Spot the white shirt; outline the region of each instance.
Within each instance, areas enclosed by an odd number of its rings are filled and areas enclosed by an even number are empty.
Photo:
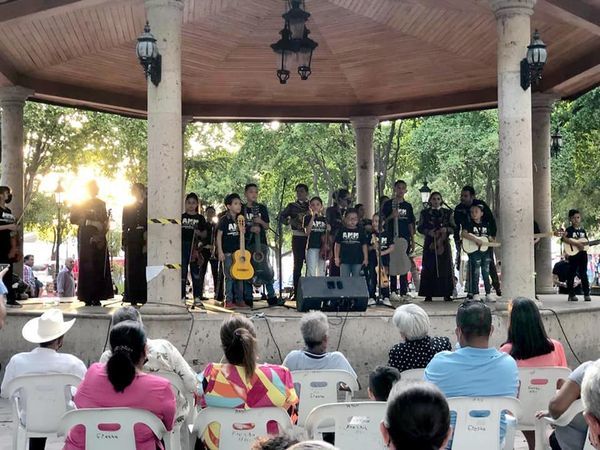
[[[358,378],[354,370],[344,355],[340,352],[329,352],[322,354],[314,354],[307,351],[299,350],[294,350],[288,354],[283,362],[283,366],[287,367],[290,371],[303,370],[343,370],[350,373],[356,378]]]
[[[12,357],[7,365],[3,380],[0,389],[0,395],[5,398],[8,398],[7,386],[13,379],[22,375],[55,373],[76,375],[83,379],[87,370],[85,364],[79,359],[73,355],[64,353],[59,353],[53,349],[38,347],[30,352],[26,352],[17,354]]]
[[[146,356],[148,360],[143,368],[144,372],[150,373],[161,371],[174,372],[182,379],[185,389],[190,393],[196,392],[197,381],[196,374],[192,369],[175,346],[168,341],[163,339],[147,339],[148,352]],[[178,395],[177,402],[177,419],[178,421],[187,415],[191,406],[185,397]],[[111,351],[107,350],[101,355],[100,362],[105,364],[111,356]]]

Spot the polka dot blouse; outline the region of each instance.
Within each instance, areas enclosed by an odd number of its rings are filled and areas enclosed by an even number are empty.
[[[425,368],[436,353],[446,350],[452,351],[451,343],[447,337],[431,337],[427,336],[420,339],[408,341],[394,345],[389,353],[389,357],[388,366],[395,367],[401,372],[407,370],[421,368]]]

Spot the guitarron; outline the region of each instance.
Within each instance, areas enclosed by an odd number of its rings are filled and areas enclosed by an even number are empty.
[[[392,220],[394,225],[394,251],[390,254],[389,275],[394,276],[407,274],[411,268],[411,262],[408,256],[408,241],[399,235],[398,223],[398,219],[392,216]],[[398,204],[394,200],[393,205],[393,210],[398,211]]]
[[[235,251],[233,255],[233,263],[231,269],[231,275],[233,279],[242,281],[251,280],[254,275],[254,269],[251,263],[252,258],[250,252],[245,247],[245,218],[241,213],[237,218],[237,223],[240,239],[240,249]]]
[[[258,286],[273,282],[274,276],[274,271],[269,263],[268,256],[269,249],[267,245],[261,241],[261,232],[257,233],[252,233],[253,242],[252,251],[252,264],[254,271],[253,284]],[[260,217],[259,208],[253,206],[252,209],[253,217]]]

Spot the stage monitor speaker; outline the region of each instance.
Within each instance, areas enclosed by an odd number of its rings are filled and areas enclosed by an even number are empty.
[[[319,310],[328,312],[347,311],[366,311],[368,303],[368,291],[365,277],[301,277],[298,292],[296,298],[298,311],[303,312],[311,310]]]

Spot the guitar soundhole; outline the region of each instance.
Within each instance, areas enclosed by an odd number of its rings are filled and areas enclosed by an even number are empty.
[[[253,255],[253,258],[255,262],[260,263],[264,260],[264,256],[263,254],[259,252],[255,252]]]

